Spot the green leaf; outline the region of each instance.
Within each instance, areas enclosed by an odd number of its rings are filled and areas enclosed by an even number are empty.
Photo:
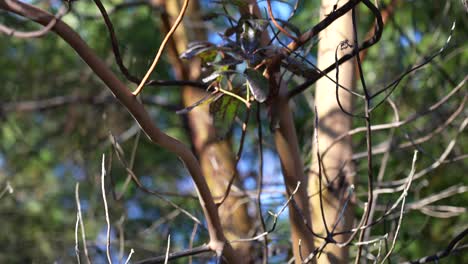
[[[209,42],[203,41],[195,41],[197,42],[193,42],[189,43],[187,50],[184,51],[180,56],[181,59],[192,59],[192,58],[197,56],[201,58],[204,62],[209,62],[214,61],[217,55],[216,46],[213,44]]]
[[[246,83],[248,87],[252,93],[256,101],[263,103],[267,98],[267,92],[269,88],[268,80],[258,71],[255,70],[251,68],[247,68],[244,73],[246,77]]]
[[[238,99],[227,95],[222,95],[219,99],[215,101],[210,104],[210,112],[213,116],[213,122],[217,133],[219,137],[224,138],[231,129],[241,103]]]
[[[229,53],[225,53],[223,58],[212,63],[208,63],[208,65],[213,65],[218,67],[227,66],[233,66],[239,64],[243,62],[243,60],[242,60],[230,55]]]
[[[206,83],[210,83],[218,79],[221,75],[222,74],[218,71],[216,71],[212,73],[208,76],[202,79],[202,82]]]

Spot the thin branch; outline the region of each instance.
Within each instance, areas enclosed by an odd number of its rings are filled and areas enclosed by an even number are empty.
[[[123,259],[124,255],[125,243],[125,234],[124,230],[125,218],[125,214],[122,214],[120,218],[117,223],[118,235],[119,243],[118,262],[119,263],[121,263]],[[108,171],[111,171],[110,168],[109,168],[112,161],[109,158],[109,164]]]
[[[178,209],[176,209],[174,210],[168,214],[165,215],[152,223],[150,226],[139,232],[138,236],[140,236],[140,237],[149,235],[157,229],[155,228],[157,228],[166,223],[174,219],[182,212]],[[198,225],[198,223],[194,223],[197,225]]]
[[[392,16],[391,18],[392,24],[402,37],[406,38],[410,46],[414,49],[415,53],[419,55],[423,54],[423,53],[419,48],[417,44],[413,41],[411,37],[409,37],[401,27],[395,20]],[[436,61],[433,61],[431,65],[433,65],[439,72],[445,81],[446,80],[450,85],[454,86],[456,85],[455,81],[451,78],[450,74]],[[444,58],[447,60],[447,57]]]
[[[467,208],[463,207],[452,206],[446,205],[429,205],[420,209],[420,212],[429,216],[437,218],[449,218],[459,216],[468,212]]]
[[[389,97],[403,79],[404,78],[409,74],[421,68],[429,63],[438,56],[442,54],[448,46],[451,40],[453,33],[454,32],[456,23],[454,21],[451,28],[449,36],[446,41],[444,45],[436,52],[427,58],[421,63],[415,66],[401,74],[400,76],[391,83],[380,90],[373,94],[371,99],[373,99],[382,93],[388,90],[390,90],[390,91],[386,93],[383,99],[372,107],[371,111],[372,111],[377,108],[385,101],[387,97]]]
[[[400,0],[391,0],[391,2],[380,12],[381,14],[383,26],[387,24],[389,18],[393,18],[393,15],[399,1]],[[366,57],[368,50],[368,49],[361,51],[360,53],[360,57],[361,61],[364,61]],[[371,38],[375,33],[375,28],[371,28],[368,32],[367,31],[366,38]]]
[[[424,198],[414,202],[407,205],[407,208],[411,210],[418,210],[423,208],[431,204],[440,200],[445,199],[454,195],[463,193],[468,192],[468,186],[464,186],[456,185],[448,188],[440,192],[436,193]]]
[[[273,223],[271,228],[265,232],[251,238],[245,238],[237,239],[230,241],[230,243],[247,242],[256,241],[266,236],[275,230],[277,223],[279,217],[293,200],[294,196],[298,191],[301,184],[301,182],[297,182],[296,188],[292,191],[288,199],[281,207],[276,213],[269,212],[271,216],[272,215],[273,219]]]
[[[405,264],[421,264],[425,263],[434,262],[438,263],[439,260],[446,257],[452,255],[450,254],[454,252],[457,250],[456,245],[464,238],[468,235],[468,228],[465,228],[464,230],[452,239],[445,249],[433,255],[428,256],[415,260],[407,262],[402,263]],[[462,249],[462,246],[458,247],[458,248]],[[463,246],[466,248],[466,245]]]
[[[24,39],[35,38],[39,38],[47,34],[55,25],[58,20],[59,20],[70,11],[70,3],[66,1],[63,1],[64,5],[62,5],[58,12],[50,22],[41,29],[34,31],[25,32],[19,31],[15,29],[10,28],[2,24],[0,24],[0,33],[1,33],[14,37]]]
[[[0,193],[0,200],[6,193],[11,194],[15,191],[14,190],[9,181],[7,181],[5,187]]]
[[[123,153],[118,149],[122,149],[118,143],[112,135],[111,136],[111,141],[117,155],[117,157],[121,163],[125,168],[126,171],[138,188],[143,191],[147,193],[155,196],[162,200],[168,204],[179,210],[186,215],[195,222],[201,225],[201,221],[192,214],[178,205],[173,202],[165,197],[164,196],[165,193],[162,193],[155,190],[151,190],[145,187],[140,181],[136,175],[133,171],[129,166],[126,161],[122,155]]]
[[[169,259],[170,243],[170,239],[171,237],[169,233],[167,241],[167,247],[166,251],[164,264],[167,264]]]
[[[403,218],[405,205],[406,197],[408,193],[408,191],[406,188],[403,193],[403,198],[402,200],[400,214],[398,222],[395,233],[393,236],[393,240],[390,248],[387,253],[383,259],[381,263],[384,263],[391,255],[395,247],[396,242],[401,226]]]
[[[125,262],[125,264],[128,264],[134,252],[135,252],[133,248],[131,248],[130,252]]]
[[[80,256],[79,245],[79,234],[78,236],[79,229],[79,225],[80,221],[79,212],[77,212],[77,214],[75,226],[75,252],[77,259],[77,263],[80,264],[81,264]],[[79,183],[77,183],[76,186],[77,189]]]
[[[463,88],[465,84],[468,80],[468,75],[466,75],[462,81],[453,89],[446,95],[438,101],[426,109],[422,110],[411,115],[404,120],[394,122],[386,124],[372,125],[371,128],[372,131],[378,131],[401,127],[417,120],[433,112],[443,105],[459,91]],[[364,132],[368,129],[365,127],[358,127],[340,135],[323,151],[322,155],[326,154],[333,146],[345,138],[354,135],[358,133]],[[362,154],[360,153],[353,155],[353,159],[357,159],[358,157],[365,156],[367,152]],[[465,96],[460,107],[464,104],[465,100]],[[382,151],[377,152],[382,154]]]
[[[376,18],[375,31],[375,35],[363,42],[363,43],[358,49],[354,49],[351,53],[346,54],[339,59],[337,64],[340,65],[357,55],[360,52],[372,46],[378,42],[382,36],[383,24],[380,12],[369,0],[360,0],[366,5]],[[360,1],[351,0],[333,12],[313,28],[302,35],[300,39],[304,38],[307,41],[314,37],[336,19],[340,17],[357,5]],[[288,92],[288,97],[291,98],[301,93],[323,76],[336,68],[336,63],[333,63],[325,69],[314,76],[312,76],[303,83]],[[288,46],[289,50],[295,50],[302,44],[302,40],[298,43],[290,43]],[[284,53],[288,53],[287,49]]]
[[[114,56],[117,64],[120,70],[127,80],[128,80],[139,85],[142,81],[140,78],[133,75],[129,72],[128,68],[124,65],[117,38],[113,25],[106,10],[104,6],[100,0],[94,0],[104,20],[110,36],[111,44]],[[202,88],[206,88],[206,84],[200,82],[180,80],[147,80],[145,86],[174,86],[172,85],[180,86],[187,85]],[[130,4],[138,4],[139,2],[129,3]],[[146,6],[150,4],[145,1]],[[120,6],[119,4],[116,8]]]
[[[189,3],[189,0],[184,0],[181,10],[174,24],[163,40],[155,57],[151,66],[150,67],[142,80],[135,91],[134,90],[133,95],[138,95],[141,91],[146,83],[149,77],[154,70],[158,62],[167,43],[179,25],[183,18]]]
[[[371,111],[370,109],[371,101],[371,96],[369,91],[367,88],[361,63],[358,46],[359,45],[357,29],[356,14],[356,8],[352,8],[352,18],[354,41],[354,49],[357,54],[356,61],[360,78],[361,83],[365,96],[365,112],[366,134],[367,160],[367,172],[368,180],[367,193],[368,191],[367,207],[365,211],[363,224],[366,225],[368,224],[370,217],[370,213],[374,204],[373,200],[374,198],[373,194],[374,186],[373,164],[372,145]],[[358,250],[355,263],[359,264],[361,255],[362,247],[361,245],[358,245]],[[363,242],[366,231],[362,229],[359,238],[359,242]]]
[[[391,207],[381,216],[375,221],[366,225],[362,225],[362,220],[358,227],[352,229],[348,231],[338,232],[335,233],[334,236],[341,235],[349,233],[353,234],[350,239],[346,242],[337,244],[340,248],[348,245],[352,240],[353,236],[355,235],[358,230],[364,230],[381,222],[382,221],[395,210],[403,199],[405,195],[405,190],[408,191],[414,179],[416,166],[417,157],[418,151],[415,149],[414,153],[410,172],[406,180],[405,188],[404,188],[403,192]],[[365,205],[364,207],[365,209],[369,206]],[[364,211],[364,215],[366,214]]]
[[[139,83],[140,80],[136,77],[132,75],[131,74],[128,70],[123,63],[119,47],[118,42],[113,25],[104,6],[100,0],[93,0],[96,5],[98,8],[103,18],[109,33],[111,39],[111,43],[115,59],[120,70],[128,80],[133,81],[131,82]]]
[[[319,34],[323,30],[326,28],[336,20],[345,14],[357,5],[362,0],[350,0],[327,16],[315,26],[307,31],[298,38],[298,41],[293,41],[288,44],[288,49],[283,50],[284,53],[289,53],[289,50],[295,50]]]
[[[193,226],[192,232],[189,243],[189,249],[192,249],[193,247],[193,243],[195,239],[196,234],[198,229],[198,224],[196,223],[194,223],[194,228]],[[193,258],[192,256],[189,256],[189,264],[192,264]]]
[[[167,260],[170,261],[184,257],[189,256],[193,256],[204,253],[208,252],[212,252],[212,250],[209,245],[206,244],[204,245],[187,250],[183,250],[178,252],[173,253],[169,253],[167,256],[165,255],[157,257],[145,259],[140,261],[135,262],[135,264],[156,264],[163,263]]]
[[[468,118],[465,118],[459,128],[456,135],[454,137],[449,143],[439,158],[433,163],[431,165],[420,171],[413,177],[416,179],[418,179],[442,165],[455,146],[456,143],[459,136],[464,130],[468,124]],[[396,180],[394,181],[381,183],[381,186],[388,187],[402,184],[404,181],[404,179],[400,180]]]
[[[79,222],[80,226],[82,239],[83,247],[84,254],[87,260],[87,263],[90,264],[91,262],[88,252],[87,247],[86,237],[86,233],[82,216],[80,199],[79,196],[79,183],[77,183],[75,187],[75,200],[77,207],[77,221]],[[78,246],[78,245],[76,242],[76,251]]]
[[[262,129],[260,108],[261,108],[260,102],[257,106],[257,119],[258,129],[257,127],[258,135],[258,149],[259,159],[258,168],[257,191],[257,207],[261,225],[261,229],[263,233],[267,231],[264,218],[262,212],[262,207],[261,196],[263,188],[263,166],[264,162],[263,157],[263,136]],[[263,253],[262,260],[263,258],[262,264],[268,264],[268,238],[265,234],[263,241]]]
[[[288,37],[296,42],[299,40],[294,36],[292,35],[278,23],[273,14],[273,13],[271,5],[271,0],[267,0],[267,3],[268,13],[273,23],[278,30],[279,30]]]
[[[316,152],[318,167],[319,190],[318,192],[319,194],[319,198],[320,210],[322,221],[322,223],[326,232],[326,237],[330,237],[330,232],[327,225],[325,213],[323,204],[322,183],[322,171],[323,167],[322,160],[320,153],[319,144],[318,133],[319,123],[317,107],[315,105],[314,109],[315,119],[314,117],[315,122],[314,129],[314,139],[316,146]]]
[[[107,202],[105,188],[105,177],[106,173],[105,164],[105,156],[103,153],[102,157],[101,180],[101,188],[104,207],[105,213],[105,217],[107,225],[106,240],[106,253],[108,261],[109,264],[112,264],[112,261],[110,249],[110,243],[111,245],[110,236],[111,228],[109,215]]]
[[[234,168],[237,168],[237,166],[241,158],[243,152],[243,148],[245,140],[248,125],[250,117],[250,114],[251,108],[247,106],[247,110],[246,114],[245,119],[242,125],[242,131],[239,146],[234,164]],[[223,196],[217,204],[219,206],[221,206],[225,201],[229,195],[235,180],[237,178],[238,174],[237,170],[234,170],[227,185],[226,190]]]
[[[337,46],[335,50],[335,77],[336,81],[334,80],[335,85],[336,83],[335,89],[335,93],[336,101],[341,111],[347,115],[351,117],[365,118],[364,116],[360,116],[352,113],[348,111],[348,110],[344,108],[341,102],[339,94],[339,70],[340,68],[338,62],[338,50],[340,49],[342,50],[348,47],[351,45],[347,42],[349,41],[344,41],[337,45]],[[345,89],[346,92],[350,89]],[[353,45],[357,45],[357,41],[356,43]],[[355,93],[351,93],[349,94],[353,94]]]

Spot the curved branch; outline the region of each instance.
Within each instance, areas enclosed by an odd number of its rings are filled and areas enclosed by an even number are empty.
[[[288,37],[297,42],[298,40],[297,38],[293,36],[285,29],[280,25],[279,24],[275,18],[273,14],[273,13],[270,0],[267,0],[268,13],[273,23],[277,29],[278,29],[284,34]]]
[[[50,20],[48,24],[44,25],[45,26],[41,29],[34,31],[27,31],[29,32],[20,31],[13,29],[2,24],[0,24],[0,32],[1,32],[7,35],[15,37],[24,39],[33,38],[38,38],[43,36],[49,32],[56,23],[59,20],[70,11],[70,5],[71,4],[67,3],[61,7],[58,12],[54,17],[54,18]]]
[[[189,2],[189,0],[184,0],[184,2],[180,12],[174,24],[163,40],[156,55],[152,64],[136,89],[133,93],[133,95],[138,95],[142,90],[146,82],[151,74],[154,70],[159,60],[166,45],[171,37],[174,33],[181,22],[187,9]]]
[[[453,238],[445,249],[433,255],[424,257],[417,260],[415,260],[408,262],[403,263],[406,264],[419,264],[432,262],[436,262],[441,259],[448,256],[453,252],[457,250],[456,246],[462,239],[468,235],[468,228],[466,228],[454,238]]]

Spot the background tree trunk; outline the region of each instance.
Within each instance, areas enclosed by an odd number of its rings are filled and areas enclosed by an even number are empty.
[[[351,141],[349,137],[341,141],[332,148],[322,158],[322,205],[324,209],[324,216],[327,227],[331,230],[337,219],[345,201],[348,186],[353,183],[353,167],[350,163],[352,152]],[[317,128],[319,145],[318,150],[321,154],[333,141],[339,135],[349,130],[352,122],[351,117],[342,112],[337,102],[335,92],[336,84],[326,78],[322,78],[316,83],[315,102],[318,113],[319,124]],[[318,68],[323,69],[335,62],[335,52],[338,47],[338,59],[344,54],[351,49],[342,50],[337,46],[343,41],[348,40],[351,45],[353,41],[353,32],[351,10],[349,12],[334,22],[318,35],[320,39],[318,50]],[[311,171],[309,175],[309,188],[308,192],[310,197],[311,215],[314,231],[323,235],[327,234],[322,216],[320,200],[320,195],[313,195],[319,193],[319,170],[317,158],[317,145],[313,147]],[[348,248],[339,248],[334,245],[328,245],[323,252],[327,253],[318,258],[317,263],[348,263]],[[352,89],[354,85],[354,64],[351,60],[339,66],[339,83],[345,87]],[[348,206],[346,211],[336,230],[342,230],[351,228],[353,218],[350,206]],[[348,112],[352,111],[352,100],[351,95],[342,89],[339,89],[339,97],[342,105]],[[322,19],[333,11],[333,6],[337,4],[335,0],[322,0],[320,14]],[[327,75],[336,80],[336,70]],[[324,240],[317,239],[316,246],[320,245]],[[346,238],[341,236],[337,238],[341,241]]]
[[[188,113],[187,117],[193,145],[200,161],[203,173],[210,188],[213,197],[219,201],[226,191],[227,185],[234,173],[237,173],[235,166],[235,158],[230,145],[227,140],[218,140],[216,135],[208,105],[203,105],[195,108]],[[200,7],[198,1],[191,0],[183,24],[179,27],[174,36],[170,50],[171,61],[178,79],[191,80],[198,80],[201,73],[200,62],[196,60],[189,63],[189,68],[183,68],[187,63],[182,63],[178,55],[185,50],[190,41],[197,41],[206,40],[206,33],[202,27],[203,22],[200,18]],[[247,236],[252,227],[252,222],[248,213],[246,200],[240,196],[237,188],[233,188],[229,196],[219,208],[219,216],[227,239],[232,240]],[[184,106],[192,105],[204,97],[207,93],[197,88],[187,86],[182,89],[182,99]],[[251,260],[250,243],[236,243],[232,245],[247,263]],[[170,18],[175,18],[182,7],[180,1],[166,1],[166,10]],[[242,189],[239,179],[233,185]]]

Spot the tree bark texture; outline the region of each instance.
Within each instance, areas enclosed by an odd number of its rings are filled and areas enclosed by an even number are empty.
[[[323,76],[316,84],[315,99],[318,115],[318,126],[316,130],[318,134],[318,146],[314,144],[311,169],[309,175],[308,191],[310,200],[311,216],[314,232],[326,236],[325,221],[329,231],[331,231],[343,208],[344,201],[347,197],[347,189],[353,182],[353,167],[350,163],[352,152],[351,139],[347,137],[334,146],[323,156],[323,152],[337,137],[351,128],[352,119],[341,110],[337,102],[336,89],[336,84]],[[321,70],[335,62],[335,52],[338,51],[338,59],[344,54],[350,51],[350,48],[342,50],[339,44],[347,40],[350,44],[354,44],[351,10],[321,32],[319,36],[320,40],[318,48],[318,66]],[[317,263],[348,263],[348,249],[338,247],[333,244],[328,244],[325,249],[323,255],[317,259]],[[353,89],[355,78],[354,61],[348,61],[339,67],[338,83],[346,88]],[[349,204],[335,231],[346,230],[351,228],[353,216]],[[345,110],[352,113],[352,98],[350,94],[339,87],[338,96],[341,104]],[[333,11],[336,0],[322,0],[320,14],[322,19]],[[318,195],[320,190],[319,181],[319,168],[321,172],[322,195]],[[327,75],[336,81],[336,69]],[[322,168],[319,167],[317,152],[321,154]],[[316,247],[323,243],[323,239],[316,239]],[[340,236],[338,241],[343,241],[346,237]],[[313,142],[317,141],[314,136]]]
[[[193,144],[212,195],[217,202],[225,193],[228,183],[233,175],[237,173],[235,166],[235,158],[231,147],[227,140],[218,140],[216,135],[208,105],[202,105],[195,108],[188,113],[187,118]],[[189,42],[206,40],[206,31],[202,28],[203,22],[200,18],[200,7],[198,1],[191,0],[183,23],[175,33],[171,47],[168,51],[177,79],[196,80],[200,78],[201,72],[200,62],[196,60],[189,62],[189,67],[183,67],[188,63],[180,61],[179,54],[185,50]],[[230,195],[218,209],[222,226],[228,241],[248,236],[248,234],[252,227],[252,222],[247,211],[247,204],[237,190],[242,189],[239,179],[233,183],[237,188],[232,188]],[[184,106],[191,106],[207,94],[198,88],[186,86],[182,91],[182,99]],[[250,260],[250,243],[234,243],[233,247],[247,264]],[[180,1],[165,1],[165,8],[168,14],[172,18],[176,17],[181,7]],[[170,25],[165,25],[167,31]]]

